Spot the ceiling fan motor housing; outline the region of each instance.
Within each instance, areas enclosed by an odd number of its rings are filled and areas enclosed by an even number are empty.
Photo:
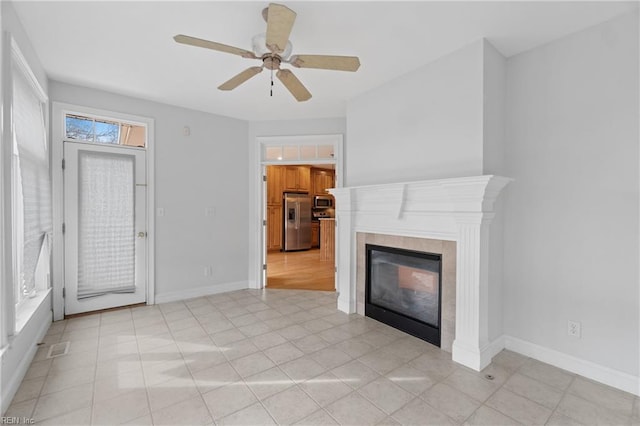
[[[278,55],[272,54],[267,54],[262,57],[263,63],[265,68],[272,70],[275,70],[279,69],[281,63],[281,59]]]

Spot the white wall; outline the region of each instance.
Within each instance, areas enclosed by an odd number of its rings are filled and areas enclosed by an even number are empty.
[[[261,228],[263,202],[261,192],[256,190],[260,185],[260,150],[256,138],[263,136],[286,136],[309,135],[346,134],[346,123],[344,118],[322,118],[324,119],[257,121],[249,123],[249,135],[248,139],[249,155],[249,235],[249,261],[248,270],[250,286],[257,289],[259,281],[257,265],[261,265],[263,261],[261,257],[263,244]]]
[[[345,186],[451,177],[482,175],[483,159],[482,139],[483,67],[483,41],[479,40],[452,53],[360,96],[349,102],[347,110],[347,127],[348,139],[345,143]]]
[[[638,266],[639,254],[639,199],[638,14],[634,13],[588,29],[511,58],[508,62],[506,149],[505,155],[506,175],[516,179],[506,190],[505,251],[504,263],[505,333],[520,339],[632,375],[638,376],[639,348],[638,330],[639,322]],[[567,337],[567,319],[582,322],[582,339]]]
[[[248,122],[67,84],[50,81],[50,100],[154,118],[155,122],[155,194],[156,208],[164,208],[164,217],[156,217],[156,301],[160,302],[204,294],[222,289],[247,288],[248,237],[247,224],[249,220],[246,195],[249,189],[248,182],[247,148]],[[204,210],[209,207],[216,209],[213,217],[206,217]],[[204,268],[213,265],[213,276],[204,276]],[[190,136],[183,136],[184,126],[190,127]]]
[[[51,296],[47,295],[36,309],[30,319],[18,333],[14,334],[9,345],[0,349],[1,358],[0,381],[0,412],[4,413],[18,388],[36,352],[37,344],[46,332],[51,322],[52,317],[51,306]],[[0,3],[1,13],[1,30],[10,32],[39,82],[43,89],[48,92],[47,78],[43,68],[28,39],[11,3],[4,1]],[[3,294],[0,301],[8,294],[4,290],[13,286],[3,270],[2,281]],[[11,242],[1,241],[5,248],[12,247]],[[10,208],[9,198],[5,198],[4,208]],[[10,238],[10,232],[3,233],[3,238]],[[13,313],[12,310],[0,309],[4,313]],[[8,89],[3,82],[2,93]],[[4,252],[9,260],[13,254]],[[11,142],[3,139],[2,145]],[[1,51],[5,56],[11,52]],[[3,336],[2,341],[6,341],[6,336]],[[6,104],[3,108],[9,108]]]

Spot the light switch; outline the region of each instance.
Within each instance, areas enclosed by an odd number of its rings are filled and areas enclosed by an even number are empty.
[[[186,136],[190,136],[190,127],[188,126],[184,126],[183,131],[183,135]]]

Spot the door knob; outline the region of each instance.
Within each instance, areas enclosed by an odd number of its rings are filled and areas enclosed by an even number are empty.
[[[145,238],[146,236],[146,232],[141,232],[143,231],[139,232],[138,231],[137,237],[140,238]]]

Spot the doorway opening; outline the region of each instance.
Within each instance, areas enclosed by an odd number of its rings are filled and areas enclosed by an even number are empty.
[[[335,245],[332,240],[335,234],[335,207],[328,189],[342,186],[342,166],[340,161],[342,150],[342,135],[314,135],[310,136],[257,137],[261,151],[260,159],[261,184],[262,237],[260,241],[261,262],[260,287],[330,291],[335,291]]]
[[[316,165],[304,164],[283,166],[277,165],[266,166],[266,198],[267,224],[266,287],[270,288],[333,291],[335,287],[335,256],[333,250],[333,241],[328,241],[330,236],[324,228],[334,225],[335,211],[333,207],[333,198],[327,191],[335,186],[335,165]]]

